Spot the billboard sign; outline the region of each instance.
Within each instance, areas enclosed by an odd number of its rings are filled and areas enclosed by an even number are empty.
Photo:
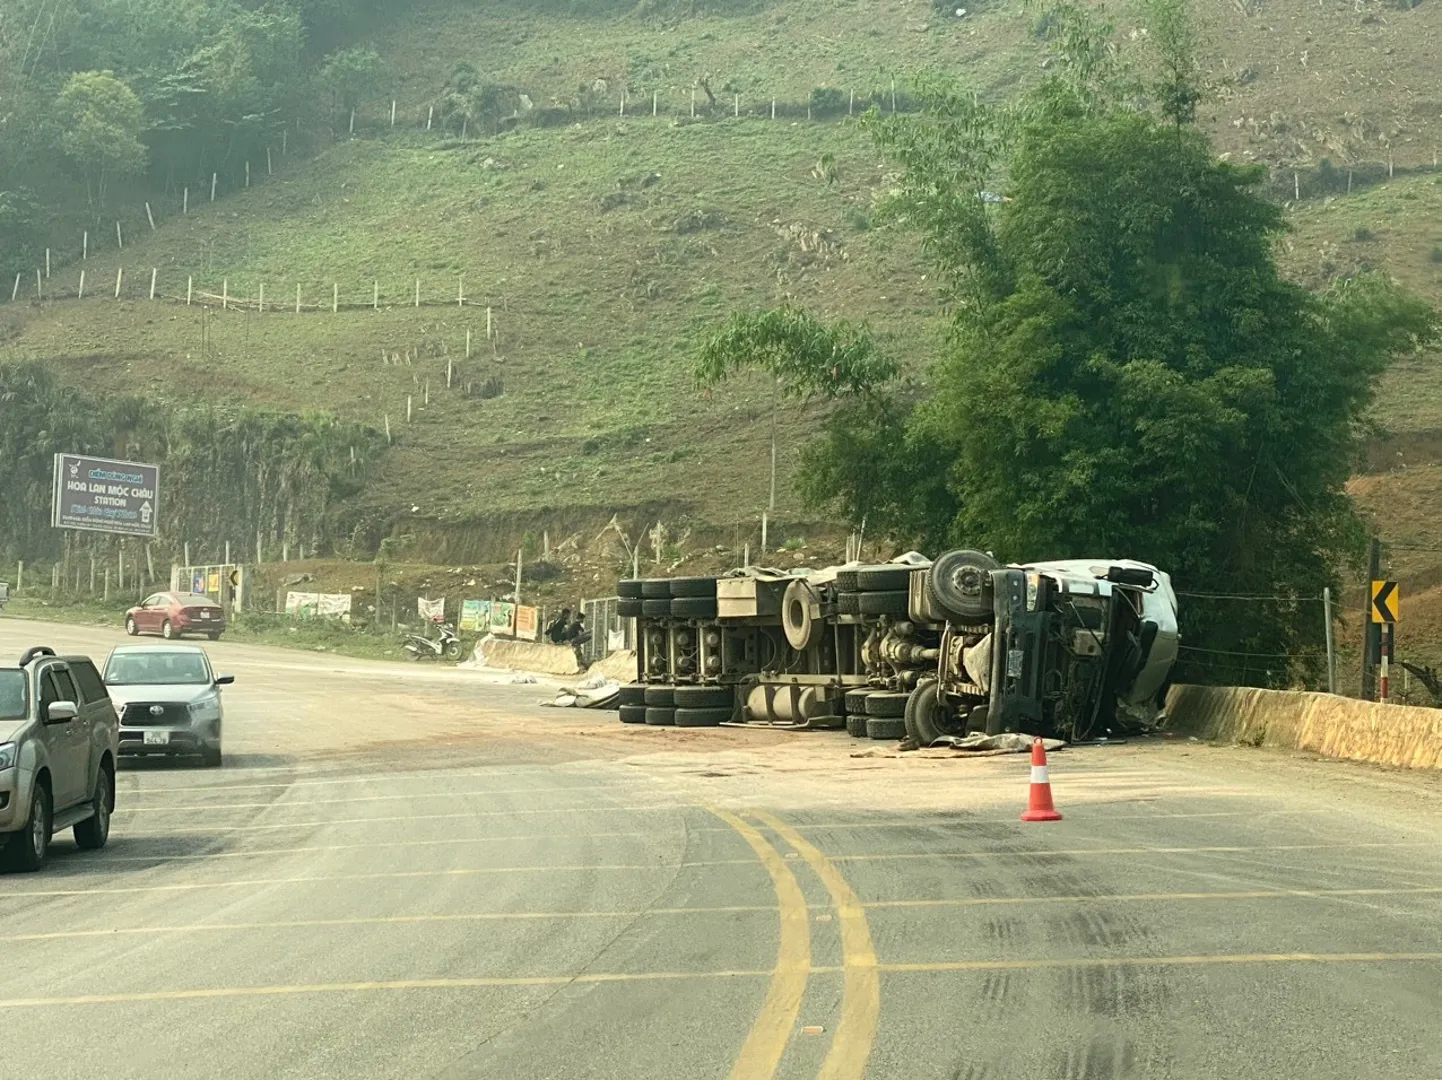
[[[154,465],[61,453],[55,456],[54,492],[52,524],[56,527],[152,538],[157,534],[158,509],[158,467]]]

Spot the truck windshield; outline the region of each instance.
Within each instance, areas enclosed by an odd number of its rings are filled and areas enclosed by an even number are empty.
[[[24,672],[18,669],[0,669],[0,720],[13,720],[26,718],[28,710],[27,680]]]

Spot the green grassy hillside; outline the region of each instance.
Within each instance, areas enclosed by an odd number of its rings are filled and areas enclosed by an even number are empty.
[[[128,214],[125,250],[97,236],[90,260],[57,265],[42,305],[24,280],[17,305],[0,292],[0,357],[43,359],[90,388],[334,411],[391,429],[396,445],[363,498],[374,518],[424,523],[586,521],[628,508],[725,527],[754,520],[764,507],[772,420],[771,389],[754,379],[703,399],[688,374],[696,341],[731,311],[793,299],[822,313],[869,321],[883,345],[917,373],[941,344],[945,317],[914,241],[870,229],[869,207],[888,179],[866,136],[844,117],[807,121],[804,106],[816,88],[888,96],[892,77],[925,66],[955,71],[985,95],[1003,95],[1038,72],[1042,55],[1018,4],[984,5],[957,18],[924,1],[792,0],[734,16],[574,18],[442,4],[375,33],[390,76],[359,116],[357,134],[308,159],[276,157],[277,174],[210,204],[194,191],[184,218],[177,198],[155,199],[156,233]],[[1442,7],[1205,1],[1198,9],[1213,44],[1220,87],[1205,116],[1225,153],[1278,165],[1277,184],[1303,187],[1286,261],[1315,285],[1355,265],[1377,265],[1442,300],[1438,177],[1406,171],[1431,167],[1442,104],[1432,44],[1442,39]],[[538,109],[571,107],[574,123],[477,138],[423,130],[427,108],[459,59],[528,95]],[[1442,379],[1430,358],[1389,377],[1379,414],[1400,438],[1442,431]],[[788,481],[798,441],[815,418],[791,409],[780,413],[782,514],[797,514]],[[1398,177],[1352,194],[1318,194],[1367,161],[1375,174],[1391,155]],[[692,88],[702,80],[719,99],[715,109],[690,118]],[[484,537],[456,556],[484,557]],[[1143,43],[1120,17],[1124,40]]]

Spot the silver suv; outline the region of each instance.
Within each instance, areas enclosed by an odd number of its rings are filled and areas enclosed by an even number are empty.
[[[10,868],[31,872],[43,866],[53,834],[73,826],[76,844],[83,849],[100,849],[107,842],[115,798],[115,768],[118,752],[118,719],[95,665],[86,656],[58,657],[50,647],[38,646],[27,650],[16,668],[0,667],[0,856]]]

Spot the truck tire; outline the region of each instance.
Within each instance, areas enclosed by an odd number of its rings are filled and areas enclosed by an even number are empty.
[[[674,724],[678,727],[715,727],[732,719],[733,711],[730,707],[683,708],[679,707],[674,710]]]
[[[717,597],[717,579],[710,577],[681,577],[669,579],[670,597]]]
[[[818,599],[814,589],[805,581],[797,579],[789,583],[784,592],[781,605],[782,625],[789,644],[798,652],[807,649],[813,642],[817,627],[811,612]]]
[[[670,686],[646,686],[643,693],[643,699],[646,706],[659,707],[674,707],[675,702],[674,695],[674,688]]]
[[[646,686],[642,684],[624,684],[619,688],[617,700],[619,705],[645,705],[645,696]]]
[[[673,726],[675,722],[675,716],[676,710],[672,707],[664,707],[646,706],[644,721],[648,726]]]
[[[907,590],[909,586],[911,572],[918,568],[907,565],[862,568],[857,571],[858,590],[866,592]]]
[[[964,719],[959,725],[941,713],[937,683],[928,680],[916,688],[908,698],[904,720],[907,734],[922,747],[928,747],[939,738],[948,735],[963,735],[967,731]]]
[[[671,601],[667,599],[648,598],[641,601],[643,616],[650,618],[669,618],[671,613]]]
[[[617,595],[622,598],[636,598],[638,599],[642,597],[642,583],[641,579],[623,579],[618,582],[617,589]]]
[[[639,598],[621,597],[617,603],[617,612],[620,617],[640,617],[644,612],[644,601]]]
[[[872,693],[867,697],[865,707],[866,715],[873,718],[904,718],[907,702],[910,696],[904,692],[881,691]]]
[[[641,581],[641,597],[649,599],[669,599],[671,595],[669,579],[646,579]]]
[[[838,615],[861,615],[860,594],[856,592],[838,592],[836,602],[836,610]]]
[[[841,592],[856,593],[860,588],[858,581],[858,571],[853,568],[838,570],[834,580],[836,589]]]
[[[677,597],[669,602],[671,616],[678,618],[716,618],[718,609],[716,598],[690,595]]]
[[[875,740],[899,740],[906,735],[905,719],[890,717],[869,717],[866,722],[866,733],[869,738]]]
[[[990,572],[1000,568],[998,561],[984,553],[967,549],[960,549],[944,553],[933,564],[928,575],[928,588],[934,604],[947,614],[964,621],[985,621],[993,617],[993,589]]]
[[[859,714],[855,715],[848,713],[846,717],[846,728],[849,735],[854,738],[865,738],[867,734],[867,724],[868,718],[864,715]]]
[[[724,708],[729,712],[735,704],[735,692],[731,686],[697,685],[679,685],[673,688],[673,701],[678,708],[696,709],[713,708]]]
[[[880,615],[906,615],[908,611],[909,593],[905,590],[897,591],[876,591],[857,593],[859,607],[861,614]]]
[[[844,711],[848,715],[866,716],[866,700],[874,691],[869,688],[855,688],[847,691],[844,698]]]
[[[621,722],[629,724],[642,724],[646,722],[647,709],[646,705],[622,704],[619,711]]]

